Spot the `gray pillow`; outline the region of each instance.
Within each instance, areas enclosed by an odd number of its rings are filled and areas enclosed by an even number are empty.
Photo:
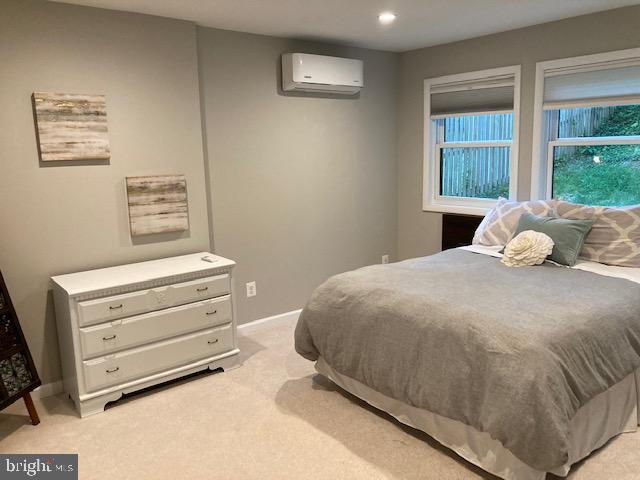
[[[574,220],[552,217],[541,217],[528,213],[522,213],[514,236],[526,230],[531,230],[544,233],[550,237],[554,242],[553,250],[549,258],[553,261],[560,264],[571,266],[575,265],[577,259],[583,247],[585,239],[594,223],[593,219],[581,220]]]
[[[485,217],[475,232],[472,243],[489,246],[506,245],[514,236],[514,232],[517,226],[518,221],[522,213],[526,212],[541,216],[551,215],[556,202],[555,200],[542,200],[518,202],[519,201],[510,201],[504,198],[499,198],[495,206]]]
[[[591,219],[595,220],[594,226],[586,238],[584,246],[580,256],[588,260],[605,264],[626,267],[640,268],[640,205],[620,207],[589,206],[558,201],[554,209],[554,215],[561,218],[580,219]]]

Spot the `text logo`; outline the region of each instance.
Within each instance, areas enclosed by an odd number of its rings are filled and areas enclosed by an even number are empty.
[[[61,480],[78,480],[78,454],[0,454],[0,480],[38,479]]]

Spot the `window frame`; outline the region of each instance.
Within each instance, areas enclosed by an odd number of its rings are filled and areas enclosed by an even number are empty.
[[[431,78],[424,80],[423,141],[423,189],[422,210],[432,212],[484,215],[495,206],[497,199],[488,199],[465,197],[453,197],[440,195],[441,152],[442,148],[510,147],[509,172],[509,199],[517,199],[520,105],[520,87],[521,65],[510,66]],[[433,86],[458,82],[481,80],[503,75],[513,75],[514,89],[513,110],[506,110],[469,112],[447,115],[431,115],[431,90]],[[513,113],[512,129],[512,139],[508,141],[478,141],[445,143],[438,140],[445,136],[437,130],[438,120],[459,116],[467,116],[500,113]]]
[[[532,154],[530,196],[532,200],[548,199],[552,198],[553,182],[553,152],[555,147],[564,146],[615,145],[640,144],[640,135],[625,136],[558,138],[558,119],[560,108],[544,111],[544,90],[547,71],[563,68],[586,68],[590,67],[602,69],[609,64],[614,68],[615,63],[640,57],[640,48],[633,48],[624,50],[538,62],[536,68],[534,107],[534,120]],[[613,106],[630,104],[626,101],[609,100],[604,103],[596,98],[590,101],[585,101],[572,104],[572,108],[586,108],[600,106]]]

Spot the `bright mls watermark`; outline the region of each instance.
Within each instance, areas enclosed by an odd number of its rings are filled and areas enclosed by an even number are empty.
[[[62,480],[78,480],[78,454],[0,454],[0,480],[39,479]]]

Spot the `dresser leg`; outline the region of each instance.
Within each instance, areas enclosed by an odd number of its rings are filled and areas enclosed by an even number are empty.
[[[115,392],[86,400],[77,402],[77,407],[81,417],[82,418],[99,413],[103,412],[107,403],[121,399],[123,392],[121,391],[117,391]]]
[[[226,372],[236,368],[241,365],[240,360],[240,355],[236,353],[236,354],[232,355],[216,361],[209,365],[209,370],[214,370],[218,368],[222,368]]]
[[[28,412],[31,419],[32,425],[39,425],[40,421],[38,414],[32,399],[30,393],[26,393],[23,397]]]

